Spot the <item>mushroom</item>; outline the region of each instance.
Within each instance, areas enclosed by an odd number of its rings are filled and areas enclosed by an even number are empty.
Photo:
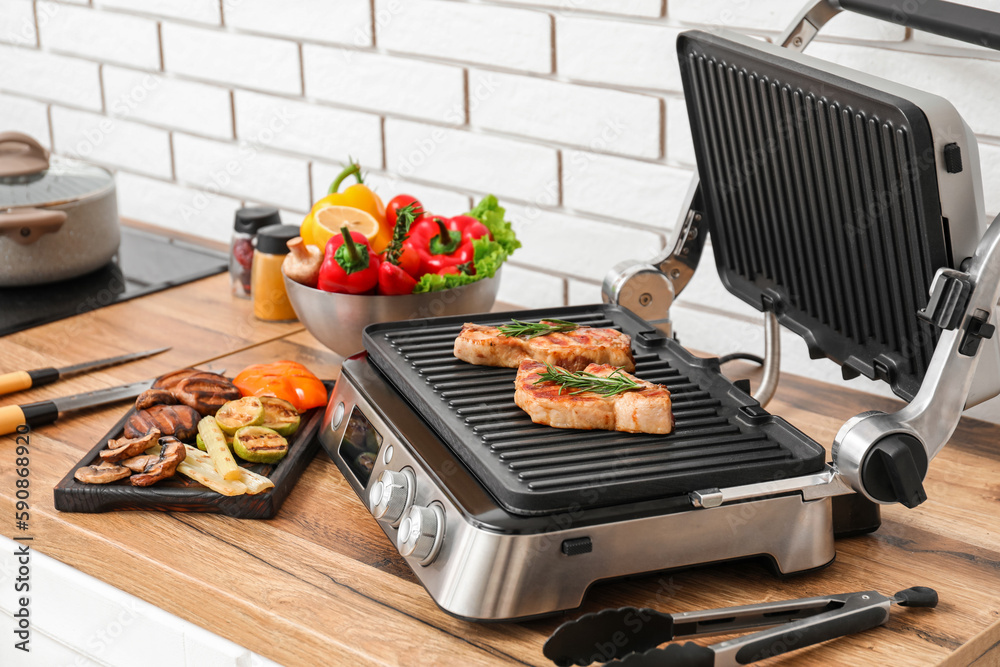
[[[153,428],[144,435],[137,438],[129,438],[125,437],[114,440],[109,440],[107,449],[101,451],[99,455],[103,461],[110,463],[117,462],[126,458],[130,458],[141,454],[152,445],[154,440],[162,434],[158,429]]]
[[[167,436],[159,439],[159,444],[161,448],[159,455],[147,464],[142,473],[132,476],[130,482],[135,486],[148,486],[163,479],[171,477],[175,474],[176,468],[186,457],[185,445],[174,436]]]
[[[323,261],[323,251],[316,246],[306,245],[301,237],[295,237],[286,242],[290,252],[283,261],[282,270],[287,277],[296,282],[311,287],[315,287],[317,283],[321,265]]]
[[[131,471],[140,473],[144,471],[146,467],[159,459],[159,456],[155,454],[144,454],[123,460],[119,462],[119,464],[130,469]]]
[[[107,484],[130,476],[132,471],[122,466],[111,464],[103,463],[101,464],[82,467],[76,470],[74,474],[75,479],[83,483],[90,484]]]
[[[136,398],[135,405],[135,410],[144,410],[156,405],[173,405],[180,402],[169,390],[156,388],[144,391]]]

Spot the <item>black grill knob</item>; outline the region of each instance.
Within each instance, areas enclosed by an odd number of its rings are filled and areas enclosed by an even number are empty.
[[[919,439],[907,434],[892,434],[881,439],[870,449],[861,466],[861,480],[868,494],[873,498],[882,502],[898,502],[909,508],[913,508],[925,501],[927,497],[922,484],[928,468],[928,461],[926,452]]]

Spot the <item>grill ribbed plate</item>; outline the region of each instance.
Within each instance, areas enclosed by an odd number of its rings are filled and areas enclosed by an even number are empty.
[[[700,32],[687,32],[677,39],[681,70],[718,270],[729,290],[759,310],[769,298],[780,322],[805,338],[813,358],[828,357],[858,374],[887,381],[897,395],[911,401],[925,374],[940,334],[916,315],[927,304],[930,283],[937,269],[950,264],[939,199],[933,138],[926,115],[911,102],[810,66],[797,54],[779,57],[759,47]]]
[[[780,418],[772,416],[720,374],[716,360],[697,359],[629,312],[605,305],[407,321],[372,325],[365,329],[365,346],[371,359],[507,511],[517,514],[545,514],[683,494],[702,489],[772,481],[822,470],[825,459],[824,449]],[[496,326],[513,318],[537,321],[550,316],[592,326],[620,329],[632,337],[638,377],[669,387],[674,407],[675,431],[668,436],[560,429],[535,424],[513,401],[515,370],[471,365],[452,356],[454,340],[465,321]]]

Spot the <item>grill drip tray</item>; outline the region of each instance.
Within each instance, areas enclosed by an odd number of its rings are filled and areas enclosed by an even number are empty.
[[[600,305],[476,316],[475,323],[498,326],[514,317],[531,320],[555,318],[620,330],[632,337],[637,377],[669,387],[674,407],[675,431],[668,436],[560,429],[535,424],[513,401],[515,370],[471,365],[452,356],[453,343],[467,317],[440,318],[371,325],[365,330],[365,345],[370,358],[506,510],[517,515],[540,515],[685,494],[693,491],[768,482],[819,472],[824,468],[825,453],[822,447],[780,418],[769,414],[721,374],[717,360],[697,358],[629,312],[613,306]]]

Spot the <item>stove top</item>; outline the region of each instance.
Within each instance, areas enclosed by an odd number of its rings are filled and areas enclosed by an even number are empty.
[[[120,248],[115,260],[102,268],[78,278],[36,286],[0,288],[0,336],[87,312],[112,304],[227,271],[226,254],[150,232],[122,226]]]

